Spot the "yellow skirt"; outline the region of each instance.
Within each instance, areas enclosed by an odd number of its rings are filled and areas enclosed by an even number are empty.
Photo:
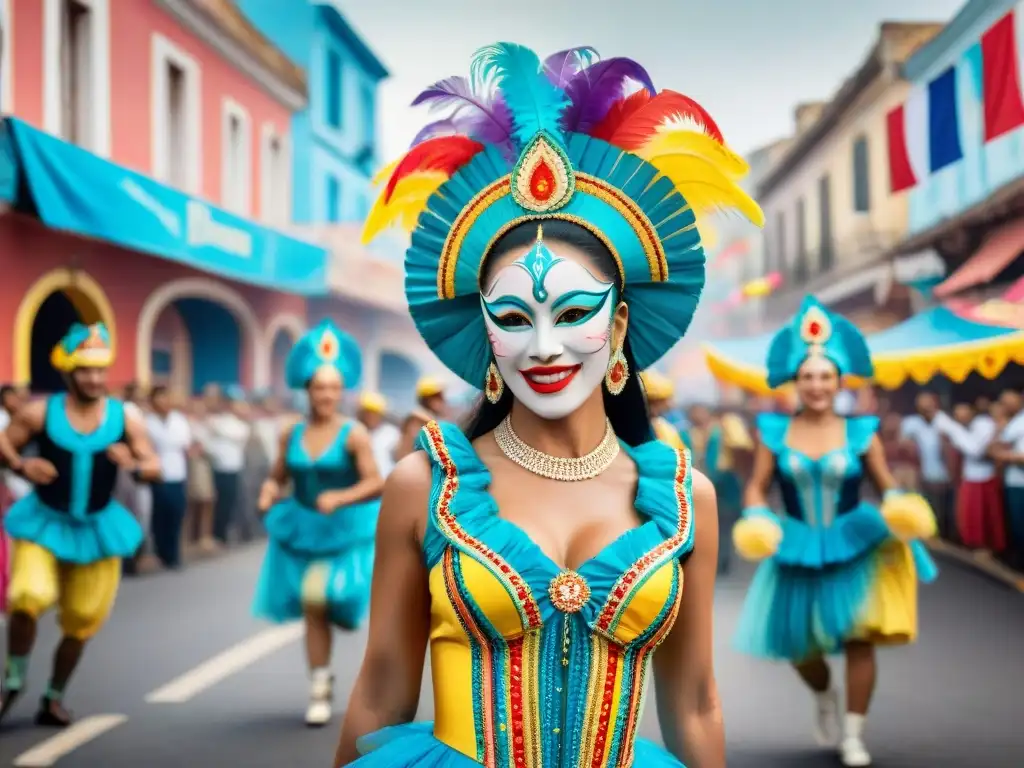
[[[893,539],[882,544],[875,553],[876,560],[874,581],[863,607],[863,611],[851,639],[861,640],[884,645],[900,645],[915,641],[918,633],[918,615],[917,600],[918,578],[911,549],[906,543]]]

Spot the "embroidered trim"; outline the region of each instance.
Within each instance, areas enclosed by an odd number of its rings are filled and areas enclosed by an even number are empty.
[[[540,628],[542,622],[539,607],[529,587],[519,574],[498,554],[464,530],[450,507],[459,484],[458,471],[445,442],[441,429],[436,421],[431,421],[425,428],[435,460],[439,463],[445,475],[434,512],[435,521],[438,528],[448,541],[483,564],[499,579],[512,599],[519,613],[525,630]]]
[[[612,634],[620,619],[623,611],[636,591],[651,573],[674,556],[689,538],[692,526],[691,504],[684,485],[690,470],[688,452],[676,449],[676,469],[674,481],[677,507],[677,526],[676,533],[653,548],[633,564],[617,581],[610,594],[595,623],[595,630],[614,641]]]

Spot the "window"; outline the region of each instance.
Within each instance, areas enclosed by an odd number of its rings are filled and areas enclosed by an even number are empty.
[[[241,105],[230,99],[225,99],[223,105],[221,203],[227,209],[240,215],[248,215],[251,211],[251,160],[252,156],[251,123],[248,113]]]
[[[61,123],[60,135],[68,141],[87,148],[91,148],[91,95],[89,91],[92,81],[92,47],[94,43],[92,33],[92,16],[89,6],[77,0],[62,0],[61,6],[60,68]]]
[[[330,222],[335,223],[341,221],[341,185],[337,178],[328,175],[327,182],[326,218]]]
[[[12,62],[10,42],[13,38],[14,30],[11,13],[12,0],[0,0],[0,112],[8,114],[13,113],[12,85],[13,79],[11,73]]]
[[[819,210],[820,221],[819,225],[820,237],[819,266],[820,271],[826,271],[832,268],[834,261],[834,248],[832,227],[830,177],[824,174],[819,180],[818,188]]]
[[[796,257],[793,275],[796,281],[806,281],[808,277],[807,251],[806,234],[806,206],[804,198],[802,197],[797,200],[796,215]]]
[[[152,40],[152,79],[151,88],[152,110],[151,133],[153,173],[154,177],[187,192],[195,194],[201,192],[200,109],[200,71],[196,62],[177,48],[165,37],[154,33]]]
[[[285,143],[272,124],[265,124],[262,133],[261,172],[260,190],[261,196],[261,217],[268,223],[280,226],[288,224],[291,220],[290,195],[290,171]]]
[[[368,84],[363,86],[361,94],[361,109],[364,128],[365,133],[364,140],[367,147],[372,150],[375,144],[376,134],[375,94],[374,87]]]
[[[327,51],[325,84],[326,122],[332,127],[338,129],[342,128],[342,103],[343,99],[342,84],[342,61],[340,55],[334,50]]]
[[[869,150],[867,136],[859,136],[853,144],[852,159],[853,169],[853,199],[854,211],[858,213],[866,213],[870,211],[870,183]]]
[[[788,261],[786,251],[785,213],[778,212],[776,215],[775,230],[776,228],[777,248],[774,257],[775,264],[773,265],[775,270],[784,273],[786,270]]]

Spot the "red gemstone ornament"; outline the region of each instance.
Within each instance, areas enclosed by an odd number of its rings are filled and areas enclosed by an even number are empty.
[[[617,384],[622,380],[623,376],[623,368],[621,363],[617,362],[613,367],[610,376],[612,382]]]
[[[816,321],[812,321],[809,326],[809,331],[811,335],[815,337],[819,335],[821,331],[821,325]]]
[[[530,178],[530,188],[531,192],[538,201],[545,202],[550,199],[555,189],[555,176],[553,170],[545,161],[541,160],[534,169]]]

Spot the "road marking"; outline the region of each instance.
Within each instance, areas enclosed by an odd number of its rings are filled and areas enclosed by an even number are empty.
[[[183,703],[262,658],[298,640],[303,634],[304,628],[301,622],[265,630],[230,648],[147,695],[145,700],[149,703]]]
[[[12,764],[17,768],[47,768],[54,765],[61,758],[83,745],[97,738],[108,731],[121,725],[128,720],[127,716],[119,714],[107,714],[87,717],[73,724],[58,734],[44,741],[18,756]]]

